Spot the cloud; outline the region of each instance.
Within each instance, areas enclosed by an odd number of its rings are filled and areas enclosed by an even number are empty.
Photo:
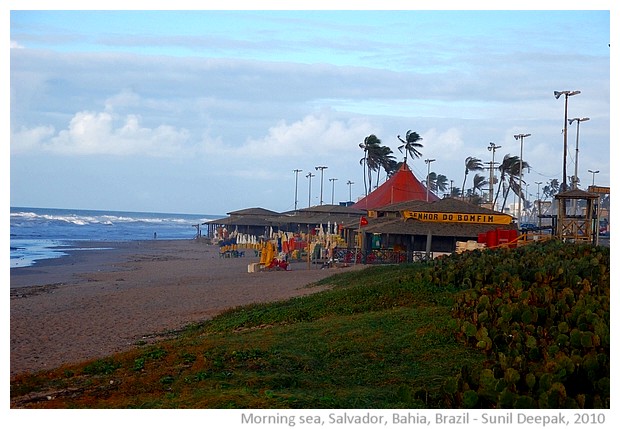
[[[165,125],[149,128],[142,126],[139,115],[127,115],[123,117],[118,117],[109,111],[103,112],[81,111],[74,115],[67,128],[56,133],[52,126],[31,128],[23,128],[11,136],[11,149],[13,153],[23,153],[31,151],[39,151],[65,155],[106,155],[123,156],[138,155],[152,157],[171,157],[182,156],[186,150],[189,139],[189,131]]]
[[[439,130],[435,128],[431,128],[422,134],[424,147],[429,149],[429,155],[436,156],[440,156],[444,159],[449,160],[459,159],[463,157],[464,142],[462,138],[462,131],[453,127],[443,131]]]
[[[55,133],[55,129],[51,126],[39,126],[30,129],[23,127],[16,133],[12,133],[11,140],[11,153],[16,154],[34,152],[41,150],[41,142],[50,139]]]
[[[334,156],[345,153],[357,148],[357,143],[362,140],[364,136],[373,133],[373,128],[370,123],[363,120],[352,118],[345,120],[340,120],[333,117],[330,111],[325,110],[317,113],[310,114],[299,120],[289,123],[281,121],[276,125],[269,128],[267,135],[259,139],[249,139],[238,151],[250,156],[259,157],[267,154],[273,157],[291,157],[304,155],[309,157]]]

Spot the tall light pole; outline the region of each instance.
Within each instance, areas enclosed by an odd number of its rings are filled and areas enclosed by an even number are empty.
[[[332,182],[332,189],[331,204],[334,205],[334,189],[335,181],[339,179],[335,178],[330,178],[329,181]]]
[[[561,189],[561,193],[567,190],[567,185],[566,181],[567,177],[566,169],[567,149],[567,125],[568,119],[567,115],[568,97],[570,96],[577,95],[582,92],[577,90],[575,91],[554,91],[554,95],[557,100],[563,95],[565,96],[564,121],[564,125],[563,132],[564,136],[563,141],[564,148],[563,153],[563,181]]]
[[[535,184],[537,184],[537,200],[540,201],[540,185],[544,182],[540,182],[536,181]]]
[[[535,182],[537,185],[537,205],[538,223],[539,228],[541,225],[541,214],[540,209],[541,205],[540,198],[540,185],[543,183],[542,182]]]
[[[519,171],[519,191],[518,214],[518,219],[517,223],[519,228],[521,223],[521,206],[522,184],[522,174],[523,152],[523,139],[527,137],[531,136],[531,134],[518,134],[513,136],[516,140],[520,140],[520,148]]]
[[[309,184],[308,203],[308,207],[312,206],[311,205],[311,187],[312,177],[316,176],[310,172],[305,176],[309,179]]]
[[[573,122],[577,121],[576,143],[576,147],[575,152],[576,150],[575,163],[575,171],[573,179],[572,189],[577,189],[578,173],[578,163],[579,141],[579,137],[580,123],[590,120],[589,116],[582,118],[574,118],[567,120],[571,126]]]
[[[316,169],[314,170],[320,170],[321,172],[320,194],[320,205],[323,205],[323,176],[324,170],[328,168],[329,167],[323,166],[318,166],[314,168]]]
[[[303,171],[300,169],[294,169],[293,171],[295,174],[295,193],[294,204],[294,208],[295,212],[297,210],[298,198],[298,174]]]
[[[601,171],[597,170],[593,171],[594,170],[588,170],[588,172],[592,173],[592,186],[594,186],[595,182],[595,174],[599,173]]]
[[[494,210],[493,198],[494,190],[494,168],[495,160],[494,162],[495,151],[500,148],[501,148],[501,146],[497,146],[494,142],[490,142],[488,148],[488,150],[492,152],[492,160],[490,166],[490,181],[489,179],[490,187],[490,201],[492,205],[491,209]]]
[[[348,179],[347,184],[349,187],[349,202],[352,202],[352,185],[355,183]]]
[[[429,191],[430,185],[429,181],[430,173],[430,164],[435,161],[437,160],[435,159],[426,159],[425,162],[427,165],[428,166],[427,171],[426,188],[427,186],[426,193],[426,200],[428,203],[429,199]]]

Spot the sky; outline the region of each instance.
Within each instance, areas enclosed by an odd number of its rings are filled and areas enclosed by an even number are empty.
[[[596,185],[611,185],[610,151],[610,15],[611,1],[587,3],[592,10],[557,10],[553,2],[522,2],[520,10],[471,9],[396,10],[388,0],[384,10],[322,10],[251,10],[229,3],[226,10],[105,10],[107,4],[89,3],[95,10],[63,10],[26,2],[9,2],[4,21],[10,23],[9,67],[10,89],[10,150],[10,206],[18,206],[208,214],[222,214],[254,206],[281,212],[294,209],[296,190],[299,209],[321,202],[327,203],[356,200],[365,194],[359,143],[373,133],[402,161],[397,136],[415,130],[423,139],[422,158],[407,160],[417,178],[424,181],[430,162],[430,171],[445,175],[459,189],[464,179],[465,160],[469,155],[490,163],[489,142],[496,143],[495,162],[507,155],[520,155],[521,147],[514,134],[529,133],[522,146],[523,158],[532,168],[523,175],[531,201],[537,198],[537,182],[562,181],[563,155],[564,98],[556,99],[553,91],[582,91],[568,100],[568,118],[591,118],[579,126],[578,176],[583,188],[592,183],[594,170]],[[567,131],[567,175],[574,175],[577,139],[576,122]]]

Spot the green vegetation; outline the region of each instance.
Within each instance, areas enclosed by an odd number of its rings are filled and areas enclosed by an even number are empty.
[[[547,242],[512,249],[463,253],[424,264],[372,267],[360,271],[338,274],[320,282],[334,287],[321,293],[277,303],[254,305],[231,310],[207,322],[186,327],[176,338],[96,361],[60,368],[55,371],[21,376],[11,381],[11,395],[14,406],[60,408],[326,408],[609,407],[609,248]]]

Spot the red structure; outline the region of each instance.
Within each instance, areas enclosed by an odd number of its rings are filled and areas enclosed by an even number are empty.
[[[496,247],[500,245],[509,245],[509,247],[516,247],[517,245],[516,241],[518,237],[518,230],[507,230],[498,228],[489,231],[485,233],[478,233],[478,243],[484,243],[490,248]]]
[[[354,204],[350,207],[358,209],[371,210],[391,204],[396,203],[415,200],[426,201],[427,195],[427,188],[418,181],[409,168],[407,164],[403,164],[401,168],[385,182],[367,196]],[[439,197],[429,191],[428,194],[428,202],[438,201]]]

